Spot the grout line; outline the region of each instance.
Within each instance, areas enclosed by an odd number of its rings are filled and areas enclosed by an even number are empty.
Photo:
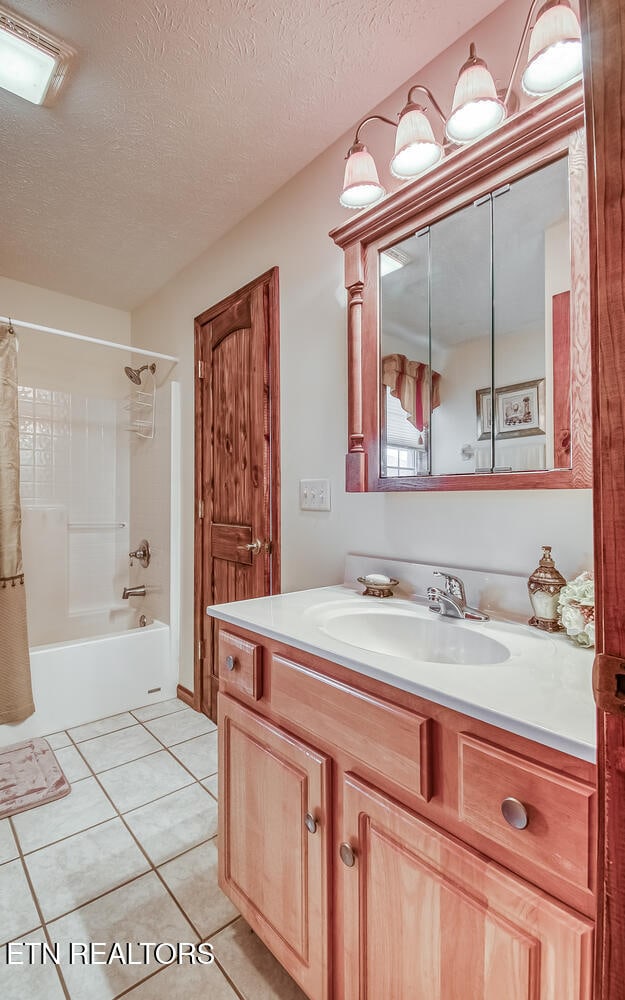
[[[237,1000],[247,1000],[246,996],[240,991],[233,980],[219,960],[215,956],[214,960],[215,964],[222,974],[233,991]],[[235,918],[240,920],[240,917]]]
[[[149,973],[149,975],[130,986],[114,996],[113,1000],[117,1000],[127,995],[137,988],[154,979],[159,973],[162,974],[168,966],[162,966]]]
[[[139,722],[142,724],[147,721],[151,722],[161,718],[165,718],[169,716],[172,716],[183,710],[188,707],[183,704],[178,708],[171,712],[164,713],[163,715],[154,716],[150,719],[145,720],[139,719],[135,713],[142,710],[144,708],[151,707],[149,706],[142,706],[134,710],[130,710],[130,714]]]
[[[50,918],[46,923],[51,924],[68,916],[96,901],[100,900],[118,889],[125,887],[140,879],[142,877],[149,874],[149,870],[145,870],[119,884],[112,887],[87,900],[56,916]]]
[[[192,776],[193,780],[201,784],[202,779],[198,779],[189,768],[189,767],[182,762],[173,752],[170,747],[165,745],[159,738],[153,734],[150,734],[160,743],[162,748],[169,752],[178,764]],[[193,737],[190,739],[194,739],[198,737]],[[181,744],[173,744],[178,746]],[[208,775],[205,777],[209,777],[212,775]],[[209,791],[208,790],[204,788],[205,791]],[[202,735],[208,735],[207,733]],[[181,741],[184,742],[189,742],[187,741]],[[213,730],[216,732],[218,730]]]
[[[139,983],[134,984],[116,995],[112,1000],[117,1000],[129,994],[140,985],[143,985],[150,980],[154,979],[156,975],[165,971],[168,966],[157,969]],[[215,955],[214,958],[214,964],[219,970],[233,990],[238,1000],[246,1000],[245,996],[241,993]],[[210,936],[202,938],[198,943],[212,943],[211,939],[219,934],[242,917],[237,912],[237,916],[212,932]]]
[[[157,870],[164,867],[170,863],[178,860],[194,850],[209,843],[217,838],[217,833],[211,837],[207,838],[199,843],[182,851],[178,854],[158,864],[155,868]]]
[[[185,736],[185,738],[169,744],[163,744],[167,749],[171,750],[172,747],[179,746],[184,743],[192,741],[211,734],[217,734],[217,728],[215,728],[202,733],[199,733],[193,736]],[[162,743],[162,740],[154,733],[150,730],[147,724],[139,723],[144,725],[148,732]]]
[[[194,782],[189,782],[179,787],[155,796],[156,797],[140,804],[124,810],[119,810],[119,816],[127,815],[163,799],[170,795],[189,787]]]
[[[59,844],[66,840],[85,832],[92,830],[118,817],[115,816],[110,816],[105,819],[101,820],[86,827],[82,828],[48,843],[42,845],[38,847],[23,852],[25,858],[27,858],[38,852]]]
[[[104,737],[113,735],[134,727],[136,724],[140,724],[133,715],[133,722],[107,732],[96,734],[92,736],[88,736],[78,740],[71,736],[68,729],[68,735],[72,741],[73,745],[75,745]],[[95,723],[89,723],[85,725],[92,725]]]
[[[244,994],[239,989],[234,981],[218,957],[215,954],[215,963],[220,970],[230,986],[239,1000],[247,1000]],[[230,921],[217,932],[212,935],[214,937],[230,926],[234,925],[237,921],[242,920],[241,914],[237,912],[237,916]],[[206,939],[209,943],[213,943],[208,939]]]
[[[194,783],[200,785],[203,789],[206,792],[217,801],[216,797],[212,795],[212,793],[202,785],[202,779],[197,779],[193,777],[191,782],[177,788],[169,791],[155,797],[140,805],[119,812],[120,816],[128,815],[143,808],[178,792],[190,787]]]
[[[20,857],[21,865],[35,905],[41,923],[41,927],[47,944],[52,949],[53,943],[43,916],[43,912],[33,885],[17,835],[11,817],[8,817],[11,829]],[[59,977],[60,983],[66,998],[70,1000],[70,995],[63,975],[60,966],[55,966],[56,970]]]
[[[21,938],[22,939],[26,939],[28,935],[30,935],[42,928],[43,921],[41,919],[37,924],[37,925],[30,928],[25,931],[11,935],[8,939],[0,941],[0,949],[6,948],[6,945]],[[19,860],[20,858],[14,860]],[[1,968],[5,966],[0,966]]]

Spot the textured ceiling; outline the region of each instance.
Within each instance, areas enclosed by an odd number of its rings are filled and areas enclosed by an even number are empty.
[[[135,307],[271,194],[431,58],[499,4],[496,0],[316,0],[170,0],[10,0],[10,8],[77,48],[78,60],[56,107],[40,109],[0,90],[0,274],[123,309]]]

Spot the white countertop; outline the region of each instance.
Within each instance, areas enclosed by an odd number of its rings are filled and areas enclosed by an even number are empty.
[[[506,645],[510,655],[504,662],[482,665],[430,662],[369,650],[336,638],[324,631],[324,625],[334,616],[378,607],[430,621],[435,617],[418,602],[392,598],[383,600],[361,596],[360,590],[347,585],[322,588],[218,605],[206,609],[209,616],[285,643],[467,715],[593,763],[596,756],[596,724],[591,682],[593,651],[580,648],[564,636],[547,634],[526,626],[495,618],[485,623],[440,619],[440,629],[469,629]]]

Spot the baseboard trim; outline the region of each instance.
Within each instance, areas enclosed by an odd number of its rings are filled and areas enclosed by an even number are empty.
[[[177,697],[190,707],[199,712],[200,708],[196,703],[195,693],[189,689],[182,685],[177,685]]]

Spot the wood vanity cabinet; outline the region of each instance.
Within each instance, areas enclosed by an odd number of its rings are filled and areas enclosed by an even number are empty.
[[[223,623],[219,640],[220,801],[220,885],[311,1000],[505,1000],[591,1000],[594,898],[595,778],[591,764],[485,724],[312,655]],[[501,813],[502,797],[518,800],[510,818],[525,828],[510,827]],[[257,684],[249,684],[253,664]]]

